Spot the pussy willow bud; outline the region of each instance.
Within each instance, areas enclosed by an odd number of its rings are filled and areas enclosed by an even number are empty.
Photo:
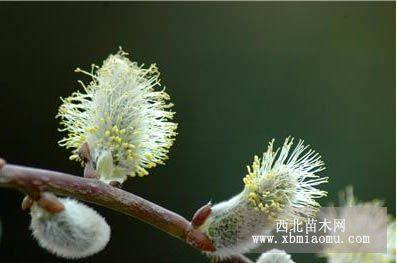
[[[58,116],[62,119],[61,124],[65,127],[60,130],[68,132],[68,136],[60,141],[60,145],[73,150],[70,159],[82,161],[79,152],[83,145],[87,142],[93,166],[101,180],[105,182],[117,181],[121,183],[126,180],[128,176],[144,176],[148,174],[147,169],[154,167],[159,164],[164,164],[169,149],[173,143],[177,124],[170,121],[175,113],[169,110],[173,105],[167,102],[170,98],[164,89],[160,89],[160,73],[154,63],[148,69],[129,60],[126,53],[121,50],[116,54],[109,56],[104,62],[102,66],[96,70],[94,65],[91,73],[77,69],[78,72],[82,72],[92,77],[92,82],[87,86],[81,83],[85,91],[73,93],[70,97],[63,99],[63,103],[60,107]]]
[[[285,251],[276,249],[272,249],[272,250],[266,252],[261,255],[256,262],[257,263],[296,263],[291,259],[291,255],[287,254]]]
[[[245,185],[242,192],[229,200],[213,205],[211,213],[200,229],[210,237],[217,250],[209,255],[223,259],[238,253],[244,253],[257,246],[252,241],[252,235],[261,235],[267,233],[274,228],[276,219],[290,220],[294,218],[303,220],[315,214],[320,205],[314,200],[327,194],[316,188],[319,184],[327,182],[327,178],[315,175],[325,167],[318,154],[303,145],[303,141],[299,141],[295,149],[290,152],[294,140],[287,137],[281,149],[273,150],[273,142],[272,140],[262,158],[255,156],[253,164],[248,167],[248,173],[243,180]]]
[[[375,200],[367,202],[361,202],[357,200],[353,193],[353,187],[349,186],[345,191],[340,192],[339,205],[340,205],[338,213],[330,211],[329,214],[325,215],[326,218],[349,218],[349,228],[345,230],[345,232],[341,234],[343,239],[347,238],[347,236],[354,236],[362,232],[364,228],[368,236],[374,237],[383,232],[386,222],[382,220],[377,220],[377,218],[383,218],[382,214],[377,214],[382,212],[375,209],[375,213],[371,214],[371,218],[368,218],[368,213],[360,214],[360,210],[352,216],[351,211],[348,207],[359,207],[369,209],[384,206],[383,202],[379,200]],[[327,263],[343,263],[347,262],[352,263],[370,263],[374,262],[379,263],[389,263],[396,262],[396,222],[395,217],[389,216],[387,224],[387,249],[386,253],[332,253],[329,251],[333,251],[333,244],[327,244],[320,255],[327,258]],[[345,246],[347,252],[351,246],[348,242],[337,245],[339,246]]]
[[[51,213],[43,209],[35,201],[31,208],[31,223],[30,227],[34,237],[38,242],[41,247],[56,255],[61,257],[74,259],[86,257],[94,254],[102,250],[106,245],[110,238],[110,228],[102,216],[91,208],[83,204],[71,199],[59,199],[63,204],[65,209],[61,212],[57,213]]]

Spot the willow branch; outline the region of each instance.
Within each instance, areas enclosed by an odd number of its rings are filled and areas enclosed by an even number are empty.
[[[70,196],[88,202],[100,205],[143,221],[183,241],[201,251],[215,251],[214,247],[211,241],[205,234],[194,228],[188,220],[177,214],[160,206],[133,194],[118,188],[109,185],[95,179],[84,178],[54,171],[33,168],[16,165],[7,164],[0,158],[0,187],[11,188],[16,189],[34,198],[47,191],[62,196]]]
[[[225,263],[254,263],[251,260],[243,255],[237,255],[230,257],[230,258],[223,261]]]

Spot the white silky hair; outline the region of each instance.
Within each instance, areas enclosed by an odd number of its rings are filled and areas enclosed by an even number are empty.
[[[257,263],[296,263],[291,259],[291,255],[287,254],[285,251],[276,249],[272,249],[272,250],[266,252],[261,255],[256,262]]]
[[[263,235],[267,234],[272,227],[264,216],[251,207],[249,205],[245,197],[245,193],[241,193],[226,201],[217,204],[212,207],[211,215],[200,229],[206,233],[210,237],[216,248],[214,252],[206,253],[211,257],[220,260],[228,258],[236,254],[243,254],[258,246],[252,240],[252,234]]]
[[[33,205],[31,209],[31,223],[30,228],[34,237],[38,242],[41,247],[58,256],[71,259],[83,258],[97,253],[103,249],[109,241],[111,231],[109,226],[106,222],[104,218],[91,208],[75,200],[67,198],[59,198],[65,208],[62,212],[56,213],[52,213],[48,212],[35,203]]]

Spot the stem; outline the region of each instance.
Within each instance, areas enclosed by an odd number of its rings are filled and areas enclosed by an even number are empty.
[[[183,241],[201,251],[214,251],[215,249],[210,239],[203,233],[192,227],[191,223],[183,217],[162,207],[133,194],[109,185],[95,179],[89,179],[58,172],[8,164],[7,164],[0,158],[0,187],[13,188],[18,190],[34,198],[38,198],[41,192],[48,191],[58,195],[67,196],[71,196],[88,202],[97,204],[138,219],[150,224],[159,229]]]

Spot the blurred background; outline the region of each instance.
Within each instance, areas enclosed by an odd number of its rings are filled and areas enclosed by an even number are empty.
[[[68,160],[69,152],[57,146],[57,142],[62,136],[57,130],[59,121],[54,118],[61,98],[80,88],[76,80],[90,81],[87,77],[73,72],[76,67],[90,69],[91,62],[101,66],[103,60],[120,46],[132,55],[133,60],[144,64],[157,63],[162,74],[162,81],[175,104],[176,117],[179,127],[176,143],[171,150],[167,164],[151,170],[150,177],[129,180],[123,188],[189,218],[206,201],[220,202],[242,190],[242,179],[254,154],[262,154],[270,139],[275,138],[279,146],[288,134],[301,138],[322,154],[328,168],[324,174],[330,177],[330,183],[324,187],[330,194],[321,201],[322,205],[337,201],[337,192],[352,184],[360,200],[384,199],[390,213],[395,213],[395,133],[395,2],[315,3],[260,2],[250,3],[139,3],[0,3],[1,48],[0,107],[0,155],[13,163],[58,170],[78,175],[83,173],[79,164]],[[103,208],[96,207],[112,226],[112,238],[106,249],[99,254],[79,262],[205,262],[205,257],[187,245],[142,222]],[[30,217],[20,210],[21,194],[12,190],[0,189],[0,217],[3,223],[3,233],[0,251],[0,262],[21,262],[28,259],[44,262],[64,262],[39,248],[28,230]],[[298,262],[324,262],[309,254],[294,254],[292,258]]]

